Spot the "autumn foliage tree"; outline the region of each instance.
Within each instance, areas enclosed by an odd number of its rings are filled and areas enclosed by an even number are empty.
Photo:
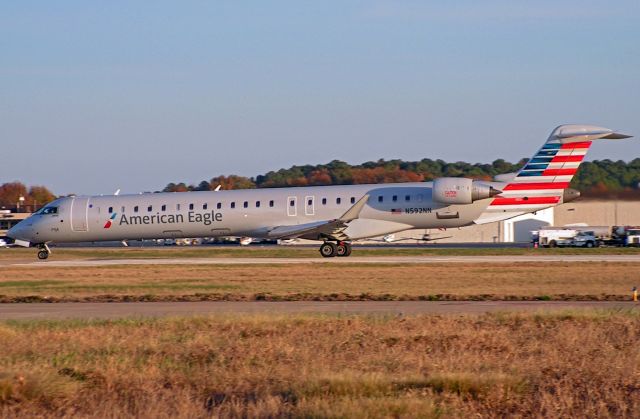
[[[32,186],[29,188],[21,182],[16,181],[0,184],[0,207],[9,208],[14,208],[23,196],[24,200],[20,204],[28,207],[32,210],[45,204],[55,199],[55,195],[43,186]]]
[[[203,181],[196,185],[187,186],[183,183],[166,185],[165,191],[214,190],[219,184],[224,189],[244,189],[278,187],[392,183],[429,181],[441,177],[466,177],[481,180],[491,181],[496,175],[518,171],[526,163],[527,159],[522,159],[516,163],[511,163],[499,158],[491,163],[446,162],[442,160],[423,159],[418,161],[388,160],[381,160],[354,165],[337,160],[324,164],[295,166],[270,172],[251,178],[233,175],[216,177],[208,181]],[[571,186],[583,192],[621,192],[638,195],[640,180],[640,158],[629,162],[604,160],[600,161],[584,162],[573,180]]]

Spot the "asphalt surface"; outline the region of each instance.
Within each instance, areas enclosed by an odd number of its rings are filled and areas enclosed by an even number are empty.
[[[352,256],[345,258],[324,258],[320,257],[308,258],[238,258],[231,257],[219,258],[161,258],[127,259],[93,259],[71,260],[55,260],[55,253],[48,261],[19,262],[7,262],[2,264],[6,266],[16,266],[79,267],[105,266],[116,265],[179,265],[192,264],[249,265],[268,264],[272,265],[301,264],[415,264],[452,263],[537,263],[560,262],[573,263],[596,262],[640,262],[640,255],[575,254],[571,255],[524,255],[460,256]]]
[[[111,319],[125,317],[156,317],[231,314],[286,314],[309,313],[334,314],[395,314],[400,315],[435,314],[443,315],[458,314],[479,314],[491,312],[543,312],[574,309],[605,309],[640,310],[640,303],[628,302],[587,302],[539,301],[523,302],[501,301],[469,301],[453,302],[409,301],[391,302],[393,301],[333,302],[297,301],[299,302],[148,302],[126,303],[38,303],[0,304],[0,320],[39,320],[62,319]]]

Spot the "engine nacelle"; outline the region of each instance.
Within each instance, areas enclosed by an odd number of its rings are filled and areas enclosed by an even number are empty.
[[[466,178],[457,178],[446,177],[435,179],[433,183],[432,196],[434,201],[445,204],[470,204],[475,201],[492,197],[503,192],[481,182]]]

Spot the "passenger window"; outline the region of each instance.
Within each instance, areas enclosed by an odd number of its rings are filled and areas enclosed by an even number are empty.
[[[341,198],[336,198],[336,204],[339,204],[337,205],[341,204]]]
[[[378,196],[378,202],[381,203],[383,202],[383,196]]]
[[[244,208],[248,208],[248,201],[244,201],[243,206]]]
[[[326,198],[322,198],[322,205],[326,205],[327,201],[327,200]]]
[[[208,208],[208,204],[206,203],[204,204],[203,205],[203,210],[207,210]]]
[[[410,199],[410,195],[406,195],[405,197],[405,201],[409,202],[411,198]]]
[[[180,211],[181,207],[181,204],[177,203],[179,204],[176,204],[176,210],[179,211]]]
[[[108,213],[110,214],[113,213],[113,207],[109,207],[108,209]]]
[[[260,206],[260,201],[256,201],[255,205],[256,203],[256,208],[259,208]]]
[[[195,204],[191,203],[189,205],[189,210],[193,210],[194,209],[194,205]]]
[[[223,204],[219,202],[218,204],[217,202],[217,209],[221,209],[222,205]]]
[[[422,194],[418,194],[417,196],[417,200],[418,202],[422,202],[423,200],[423,196]]]
[[[354,204],[356,201],[355,197],[351,197],[350,202],[352,203],[350,204]]]
[[[274,201],[272,200],[269,201],[269,206],[272,207],[274,207]]]
[[[398,198],[397,195],[393,195],[392,197],[392,201],[395,202],[397,202]]]
[[[148,212],[152,212],[153,209],[151,205],[149,206],[148,207]]]
[[[162,212],[166,211],[166,204],[163,204],[161,207],[161,211],[164,211]]]
[[[121,213],[125,213],[125,208],[123,205],[121,208]]]
[[[139,207],[138,206],[134,206],[134,211],[136,214],[139,210]]]
[[[231,202],[230,207],[230,208],[234,209],[235,207],[235,202]]]

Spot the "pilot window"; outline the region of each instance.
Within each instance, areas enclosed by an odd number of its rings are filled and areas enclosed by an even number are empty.
[[[341,198],[336,198],[336,204],[339,204],[337,205],[341,204]]]
[[[218,202],[220,203],[217,203],[217,209],[221,209],[222,207],[222,203]]]
[[[272,200],[269,201],[269,206],[272,207],[274,207],[274,201]]]
[[[243,206],[244,208],[248,208],[248,201],[244,201]]]
[[[42,214],[57,214],[58,207],[47,207],[42,210]]]
[[[134,206],[134,211],[136,214],[139,210],[139,207],[138,206]]]
[[[230,208],[234,209],[235,207],[235,202],[231,202],[230,207]]]
[[[378,196],[378,202],[382,203],[383,201],[383,196]]]
[[[397,202],[398,198],[397,195],[393,195],[392,197],[392,201],[395,202]]]
[[[163,204],[161,207],[161,211],[164,211],[162,212],[166,211],[166,205]]]
[[[406,195],[405,197],[405,201],[409,202],[411,199],[410,195]]]
[[[108,213],[110,214],[113,213],[113,207],[109,207],[108,209]]]
[[[256,201],[255,205],[256,203],[256,208],[259,208],[260,206],[260,201]]]
[[[191,203],[189,205],[189,210],[193,210],[194,209],[194,205],[195,204]]]
[[[327,200],[326,198],[322,198],[322,205],[326,205],[327,204]]]
[[[203,210],[207,210],[208,206],[208,204],[206,203],[204,204],[203,205]]]

